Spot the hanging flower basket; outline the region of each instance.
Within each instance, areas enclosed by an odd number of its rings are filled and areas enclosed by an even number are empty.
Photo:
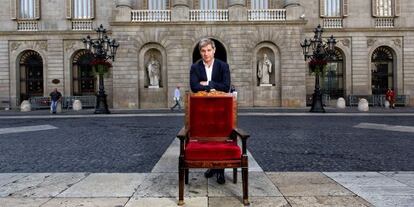
[[[110,68],[112,67],[112,64],[109,62],[105,60],[101,59],[94,59],[90,64],[92,65],[94,73],[97,74],[102,75],[108,73]]]
[[[311,73],[314,73],[318,75],[319,73],[323,72],[324,69],[327,64],[327,61],[325,60],[319,60],[313,59],[308,63],[309,67]]]

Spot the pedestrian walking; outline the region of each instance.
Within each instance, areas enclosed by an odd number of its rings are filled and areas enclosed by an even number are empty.
[[[51,106],[50,104],[51,112],[54,114],[56,114],[57,105],[58,103],[61,99],[62,95],[57,89],[56,87],[50,94],[51,100]]]
[[[171,106],[171,111],[173,111],[178,105],[178,107],[181,111],[181,106],[180,101],[181,99],[180,88],[178,85],[174,91],[174,96],[173,100],[175,101],[175,104],[172,108]]]

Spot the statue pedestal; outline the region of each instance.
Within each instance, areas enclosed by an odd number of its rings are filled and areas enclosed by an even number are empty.
[[[159,88],[159,86],[148,86],[148,88]]]
[[[260,84],[260,86],[266,86],[264,87],[273,86],[272,84],[271,84]]]

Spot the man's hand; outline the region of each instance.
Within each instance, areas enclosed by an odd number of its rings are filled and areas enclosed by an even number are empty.
[[[208,86],[208,82],[206,81],[201,81],[200,84],[204,86]]]

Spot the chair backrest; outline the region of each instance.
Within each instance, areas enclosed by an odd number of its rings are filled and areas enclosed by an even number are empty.
[[[237,106],[235,98],[230,94],[208,95],[189,94],[187,97],[186,114],[186,126],[189,130],[189,137],[193,140],[217,139],[224,138],[222,139],[228,138],[232,131],[237,125]]]

